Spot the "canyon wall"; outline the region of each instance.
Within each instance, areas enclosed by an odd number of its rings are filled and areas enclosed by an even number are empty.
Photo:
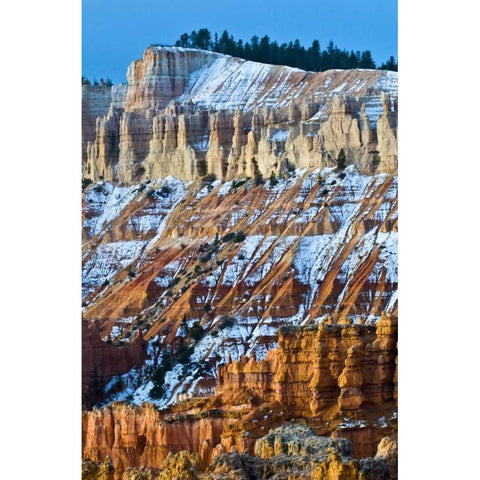
[[[96,136],[96,119],[106,115],[112,102],[111,87],[105,86],[98,86],[82,85],[82,164],[85,163],[87,156],[87,144],[94,141]]]
[[[106,398],[121,400],[130,394],[137,403],[150,398],[144,390],[161,355],[152,351],[170,349],[175,356],[180,349],[192,352],[187,366],[178,365],[166,381],[168,386],[160,405],[175,401],[177,393],[194,393],[200,382],[180,373],[186,368],[194,375],[212,379],[215,366],[230,355],[234,359],[254,353],[260,358],[277,345],[277,329],[285,325],[315,324],[329,317],[338,324],[346,321],[374,323],[383,311],[395,314],[397,310],[397,186],[395,177],[385,174],[364,176],[351,165],[342,170],[331,169],[293,172],[258,185],[255,180],[222,182],[218,180],[191,184],[171,178],[127,187],[114,186],[104,181],[86,188],[84,201],[83,318],[97,327],[98,335],[107,349],[129,344],[141,332],[150,351],[140,370],[131,359],[130,371],[115,380],[125,385],[124,394],[104,392]],[[201,329],[201,343],[187,333],[196,322]],[[200,376],[200,364],[208,369]]]
[[[199,50],[152,46],[128,68],[126,85],[83,88],[83,227],[82,284],[83,346],[83,435],[84,479],[168,478],[169,474],[201,470],[205,478],[257,478],[289,471],[293,478],[395,479],[394,468],[374,459],[382,437],[396,438],[398,277],[397,270],[397,73],[373,70],[309,72],[282,66],[266,65]],[[352,451],[346,458],[322,456],[320,464],[294,456],[283,431],[268,438],[267,431],[298,421],[308,425],[317,434],[351,441]]]
[[[183,450],[198,454],[204,464],[210,464],[216,456],[235,451],[258,455],[263,459],[278,454],[278,442],[255,442],[265,434],[265,429],[282,425],[294,418],[311,425],[323,435],[349,439],[354,445],[349,454],[361,458],[374,456],[381,438],[396,433],[394,395],[397,321],[395,317],[383,314],[376,327],[365,325],[344,325],[324,323],[314,327],[286,327],[279,332],[278,349],[269,351],[265,360],[243,358],[220,367],[215,395],[209,398],[188,400],[162,412],[149,403],[137,406],[116,402],[104,408],[83,412],[83,457],[96,462],[105,460],[108,455],[117,473],[129,467],[147,466],[159,469],[170,453],[177,453]],[[267,411],[269,419],[261,423],[257,422]]]
[[[83,142],[86,152],[85,176],[94,181],[103,179],[128,185],[145,180],[171,175],[184,180],[192,180],[212,173],[223,179],[250,176],[280,174],[288,169],[335,166],[341,148],[346,153],[347,163],[355,164],[362,173],[395,172],[397,167],[396,125],[397,121],[396,97],[397,93],[396,73],[371,70],[332,71],[313,73],[282,66],[260,64],[206,51],[170,47],[149,47],[141,60],[132,63],[127,71],[128,84],[106,110],[105,95],[98,90],[97,108],[90,107],[91,115],[86,116]],[[91,105],[97,87],[87,87],[85,104]],[[99,113],[96,125],[91,120],[94,112]]]
[[[249,390],[265,400],[276,401],[289,408],[305,414],[315,415],[328,408],[336,405],[347,414],[351,414],[365,405],[379,406],[394,399],[397,323],[397,319],[383,314],[375,326],[360,324],[348,326],[323,322],[317,327],[284,327],[279,330],[278,349],[270,350],[264,360],[256,361],[254,357],[240,359],[219,368],[217,394],[231,390]]]

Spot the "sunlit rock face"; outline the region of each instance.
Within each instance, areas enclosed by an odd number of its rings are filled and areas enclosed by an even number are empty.
[[[110,110],[106,105],[106,95],[99,90],[95,104],[94,86],[84,93],[85,103],[91,105],[86,116],[83,143],[88,161],[85,167],[85,175],[95,181],[102,179],[126,184],[171,175],[183,180],[193,180],[209,172],[223,179],[245,176],[280,174],[288,169],[333,166],[342,148],[349,164],[353,162],[362,173],[395,172],[397,163],[396,122],[397,73],[372,70],[334,70],[317,73],[281,66],[261,64],[206,51],[168,47],[149,47],[141,60],[131,63],[127,73],[128,85],[112,87]],[[97,112],[96,125],[90,118]]]

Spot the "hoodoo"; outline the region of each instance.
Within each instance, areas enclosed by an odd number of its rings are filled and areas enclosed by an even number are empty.
[[[86,150],[85,176],[95,181],[103,179],[128,185],[147,180],[172,175],[181,180],[195,180],[209,172],[224,180],[245,176],[280,174],[294,168],[322,168],[334,165],[340,150],[344,150],[348,163],[354,163],[361,173],[395,172],[397,164],[396,123],[397,76],[395,72],[372,70],[337,70],[315,73],[282,66],[266,65],[201,50],[149,46],[141,60],[132,63],[128,70],[126,88],[113,87],[110,108],[105,109],[105,92],[92,93],[95,87],[84,87],[84,143]],[[92,131],[92,117],[98,114],[94,134]]]

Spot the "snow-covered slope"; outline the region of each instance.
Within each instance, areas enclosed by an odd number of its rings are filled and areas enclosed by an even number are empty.
[[[201,50],[159,46],[146,49],[142,59],[132,63],[127,76],[129,80],[129,91],[126,106],[126,111],[165,106],[172,99],[181,104],[192,102],[197,105],[218,110],[224,109],[233,110],[239,108],[245,111],[261,107],[272,107],[276,108],[287,106],[293,101],[307,100],[324,102],[328,98],[336,94],[348,95],[357,98],[367,96],[374,100],[378,100],[381,93],[387,93],[393,96],[397,96],[397,73],[377,70],[331,70],[324,72],[309,72],[286,66],[264,64]],[[170,89],[165,88],[165,79],[174,87]],[[368,111],[372,116],[377,115],[372,106]],[[166,99],[166,92],[171,93],[171,98]],[[149,91],[153,95],[144,95]],[[138,89],[143,95],[137,94]],[[159,88],[155,89],[157,83]]]
[[[352,164],[342,172],[332,168],[297,171],[257,186],[254,180],[188,184],[174,179],[137,185],[123,190],[104,182],[87,187],[85,212],[84,317],[91,323],[101,327],[103,338],[109,338],[115,343],[129,343],[141,333],[148,343],[149,360],[122,375],[123,388],[111,397],[139,402],[150,398],[151,376],[166,349],[191,348],[186,363],[177,363],[166,375],[164,396],[153,400],[161,405],[174,401],[179,391],[196,392],[208,376],[215,376],[215,366],[229,357],[236,358],[253,352],[261,358],[276,345],[276,330],[283,325],[301,325],[318,322],[330,316],[337,321],[358,321],[362,315],[367,322],[375,322],[382,311],[397,313],[397,190],[396,177],[387,174],[361,175]],[[203,330],[194,340],[189,331],[197,322]],[[109,379],[108,390],[112,392],[120,380],[116,377]]]

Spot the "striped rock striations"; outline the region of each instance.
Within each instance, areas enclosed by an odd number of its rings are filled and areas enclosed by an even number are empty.
[[[397,73],[371,70],[312,72],[245,61],[216,53],[169,47],[151,47],[128,68],[126,86],[84,87],[82,156],[84,172],[82,285],[83,341],[83,450],[85,479],[194,478],[241,478],[340,479],[394,478],[397,387]],[[264,438],[270,428],[285,427],[299,420],[319,435],[351,441],[352,453],[332,451],[318,459],[295,450],[296,440],[288,441],[283,433]]]
[[[122,399],[120,393],[111,392],[112,382],[124,385],[124,395],[132,395],[137,404],[152,398],[143,390],[161,356],[153,351],[169,348],[175,356],[181,348],[192,352],[191,373],[195,372],[200,362],[207,366],[205,385],[214,378],[215,366],[229,356],[235,359],[253,352],[260,358],[277,345],[277,328],[284,326],[318,322],[329,317],[337,323],[358,322],[362,316],[370,324],[384,311],[395,314],[397,309],[396,227],[397,223],[396,178],[389,175],[363,176],[351,165],[341,172],[334,170],[294,172],[257,186],[255,180],[187,184],[171,178],[122,188],[104,181],[86,188],[84,210],[84,253],[83,266],[84,320],[92,324],[106,349],[117,349],[118,345],[129,344],[141,333],[146,343],[146,361],[140,368],[133,360],[121,378],[102,375],[105,398]],[[178,365],[162,398],[162,405],[174,402],[178,393],[192,393],[202,387],[182,374]],[[96,356],[90,371],[113,371],[100,356]],[[201,345],[188,332],[196,322],[202,329]],[[93,400],[84,398],[86,406]]]

